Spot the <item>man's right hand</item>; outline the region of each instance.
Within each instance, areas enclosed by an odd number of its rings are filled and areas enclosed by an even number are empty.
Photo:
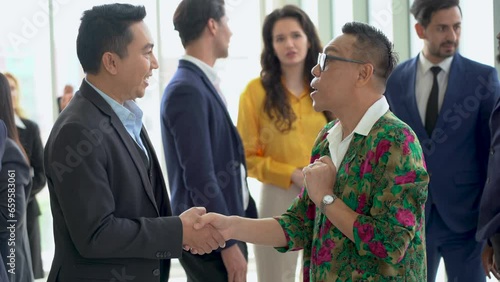
[[[185,211],[179,216],[182,222],[183,228],[183,246],[187,246],[190,248],[192,253],[196,253],[201,255],[207,253],[211,253],[212,250],[225,246],[225,241],[220,232],[210,225],[207,225],[202,228],[196,229],[193,227],[197,221],[202,215],[206,214],[206,209],[202,207],[194,207]]]

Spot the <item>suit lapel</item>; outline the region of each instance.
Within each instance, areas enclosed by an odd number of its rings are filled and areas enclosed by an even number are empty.
[[[406,115],[406,119],[411,126],[414,130],[419,132],[419,136],[427,135],[424,124],[422,122],[418,108],[416,98],[416,79],[417,67],[420,55],[416,56],[407,67],[408,68],[404,75],[407,77],[403,77],[400,82],[403,86],[402,85],[401,89],[405,89],[404,94],[403,101],[406,106],[407,112],[403,114]]]
[[[460,55],[457,53],[454,58],[451,67],[450,65],[450,70],[447,87],[444,98],[443,103],[441,107],[436,125],[436,128],[439,128],[445,131],[448,123],[444,122],[444,117],[447,112],[453,111],[453,107],[456,103],[457,100],[461,99],[461,96],[465,94],[463,90],[467,88],[466,85],[466,71],[463,65],[463,61]]]
[[[110,117],[110,123],[117,133],[130,156],[134,164],[138,171],[143,183],[143,187],[148,197],[158,213],[158,208],[155,201],[152,189],[153,189],[149,180],[147,170],[134,142],[135,142],[126,130],[123,124],[116,114],[105,100],[84,80],[81,87],[80,87],[82,95],[89,100],[106,115]]]
[[[230,125],[231,131],[235,139],[238,140],[239,144],[242,144],[239,134],[236,129],[231,118],[226,106],[213,84],[203,72],[201,69],[194,64],[190,62],[182,59],[178,65],[186,67],[193,71],[200,76],[201,80],[210,91],[210,95],[214,98],[223,110],[224,115],[226,116],[226,120]],[[241,147],[240,158],[241,160],[245,160],[243,150]]]

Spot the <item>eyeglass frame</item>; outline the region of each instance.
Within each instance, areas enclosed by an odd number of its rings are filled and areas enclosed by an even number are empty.
[[[334,60],[348,62],[359,64],[368,64],[368,63],[363,61],[352,59],[335,56],[320,52],[319,54],[318,52],[318,59],[317,64],[319,65],[320,71],[320,72],[324,72],[325,70],[326,64],[326,60]]]

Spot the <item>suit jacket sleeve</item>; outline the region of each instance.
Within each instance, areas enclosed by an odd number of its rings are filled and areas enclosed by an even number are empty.
[[[166,156],[169,157],[177,157],[182,171],[183,179],[185,188],[190,194],[191,200],[195,206],[202,206],[206,207],[207,211],[230,215],[223,194],[222,188],[219,186],[214,165],[214,158],[212,154],[212,142],[209,130],[209,122],[218,122],[209,120],[209,102],[200,92],[197,88],[187,85],[183,85],[178,87],[171,93],[171,97],[165,105],[163,116],[166,125],[172,134],[176,148],[177,156]],[[236,191],[242,187],[223,187],[229,191]]]
[[[31,131],[32,139],[32,147],[30,163],[34,171],[33,182],[32,188],[29,201],[31,201],[34,197],[37,194],[43,189],[46,183],[46,178],[43,165],[43,147],[40,135],[39,127],[34,123]]]
[[[49,173],[49,184],[52,188],[57,201],[53,208],[60,208],[73,243],[82,256],[88,258],[135,258],[158,259],[156,255],[157,251],[169,251],[173,257],[180,257],[182,250],[182,223],[178,217],[118,217],[114,216],[115,202],[121,200],[114,198],[112,189],[143,189],[143,187],[116,187],[112,185],[112,179],[108,179],[108,170],[113,169],[113,156],[108,153],[104,144],[92,146],[83,142],[87,139],[84,132],[89,130],[79,123],[68,123],[62,127],[49,147],[47,155],[46,168]],[[127,170],[118,173],[127,174]]]

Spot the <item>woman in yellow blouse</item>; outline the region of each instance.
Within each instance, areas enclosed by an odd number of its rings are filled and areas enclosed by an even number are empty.
[[[309,83],[312,78],[311,71],[317,61],[318,54],[321,50],[321,44],[313,23],[301,9],[292,5],[288,5],[274,11],[265,18],[262,32],[264,47],[261,56],[262,71],[259,78],[250,81],[240,98],[237,127],[243,140],[249,176],[257,179],[262,183],[261,200],[259,204],[259,217],[277,216],[283,214],[301,190],[303,183],[302,167],[308,165],[311,151],[317,134],[327,122],[326,114],[314,112],[310,95],[311,89]],[[260,282],[275,281],[295,281],[296,268],[298,253],[280,254],[270,247],[256,246],[255,251],[258,277]]]

